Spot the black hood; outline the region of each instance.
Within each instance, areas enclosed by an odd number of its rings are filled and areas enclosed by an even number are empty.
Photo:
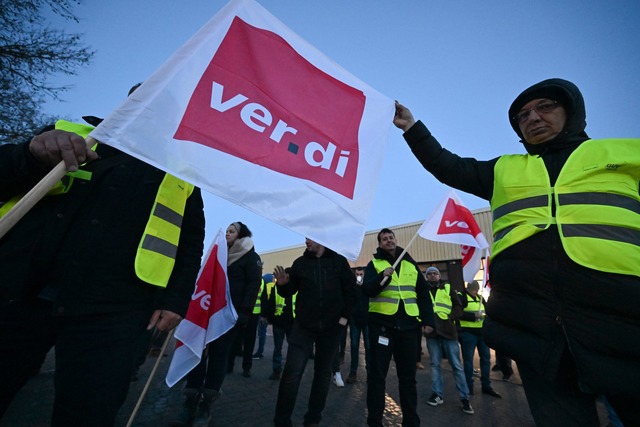
[[[552,78],[538,83],[524,90],[513,102],[509,109],[509,120],[512,127],[529,153],[538,154],[550,148],[551,143],[557,147],[579,143],[589,138],[585,132],[586,124],[586,114],[583,96],[577,86],[567,80]],[[557,101],[566,109],[567,121],[562,132],[553,139],[542,144],[531,145],[524,140],[518,124],[514,117],[522,108],[525,104],[536,98],[545,98]]]

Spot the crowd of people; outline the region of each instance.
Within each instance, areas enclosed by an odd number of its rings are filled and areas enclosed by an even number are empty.
[[[640,377],[639,312],[635,306],[640,297],[640,152],[637,139],[592,139],[585,133],[586,115],[582,94],[573,83],[551,78],[527,88],[510,104],[508,120],[527,152],[484,161],[459,156],[443,148],[422,122],[415,120],[410,110],[397,102],[394,120],[418,161],[441,182],[490,201],[493,217],[490,299],[484,302],[474,281],[457,291],[433,265],[422,271],[415,260],[397,244],[393,230],[384,227],[377,235],[378,249],[366,267],[353,270],[343,256],[308,238],[305,252],[288,267],[277,266],[271,277],[265,277],[248,228],[243,222],[232,222],[226,230],[231,300],[239,317],[234,327],[207,346],[201,362],[187,377],[182,411],[171,426],[209,425],[226,374],[232,369],[236,354],[243,355],[242,374],[250,378],[253,360],[263,358],[262,349],[253,354],[256,333],[264,339],[267,321],[274,326],[273,379],[280,382],[273,421],[276,426],[289,426],[307,363],[313,358],[314,372],[304,426],[320,425],[331,381],[344,387],[339,367],[346,345],[347,327],[351,325],[351,362],[347,383],[357,382],[361,336],[365,351],[367,425],[382,427],[387,376],[392,358],[395,364],[404,426],[420,426],[416,377],[422,340],[425,336],[431,369],[432,394],[424,403],[436,407],[444,402],[442,359],[450,364],[463,413],[474,414],[469,397],[474,394],[474,353],[479,352],[481,393],[500,399],[490,380],[490,349],[494,348],[505,381],[513,376],[512,360],[516,362],[533,418],[539,426],[599,426],[596,402],[601,400],[620,425],[637,425],[638,388],[633,380]],[[0,217],[62,160],[68,173],[0,241],[0,419],[17,392],[38,369],[49,349],[55,348],[55,396],[52,418],[53,426],[111,426],[126,397],[132,375],[139,364],[140,345],[176,327],[185,314],[203,254],[204,216],[200,189],[107,145],[87,146],[86,136],[101,120],[87,116],[88,125],[60,121],[23,143],[0,145]],[[282,363],[285,339],[287,343],[286,362]]]

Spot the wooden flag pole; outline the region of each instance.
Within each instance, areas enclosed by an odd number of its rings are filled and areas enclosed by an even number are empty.
[[[59,181],[63,178],[66,173],[65,161],[61,161],[37,184],[16,203],[0,220],[0,240],[35,204],[42,199],[51,188]],[[87,136],[86,141],[89,148],[93,147],[98,141],[93,138]]]
[[[163,357],[164,352],[170,341],[173,336],[175,329],[172,329],[166,338],[163,344],[159,354],[153,368],[147,381],[144,387],[133,411],[125,427],[130,427],[132,424],[144,398],[150,386],[152,380]]]

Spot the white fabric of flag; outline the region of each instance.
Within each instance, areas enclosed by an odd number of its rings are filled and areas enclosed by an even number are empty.
[[[232,304],[227,273],[227,248],[226,241],[223,231],[219,230],[202,265],[189,306],[186,316],[176,328],[175,335],[177,342],[171,363],[167,373],[166,382],[170,388],[200,363],[205,346],[231,329],[236,323],[238,316]]]
[[[354,260],[360,252],[394,113],[394,103],[352,75],[297,35],[253,0],[232,0],[98,126],[90,135],[101,142],[110,145],[328,247]]]
[[[442,200],[431,215],[418,230],[419,235],[427,240],[461,244],[461,250],[464,280],[469,283],[473,280],[481,265],[482,251],[489,247],[488,243],[470,210],[466,207],[452,189]]]

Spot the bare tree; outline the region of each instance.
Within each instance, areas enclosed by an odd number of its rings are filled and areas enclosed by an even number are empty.
[[[31,135],[36,129],[49,122],[49,118],[44,115],[39,107],[47,97],[58,99],[69,86],[53,86],[49,78],[57,74],[75,75],[78,67],[86,65],[95,53],[81,44],[81,34],[72,34],[59,30],[49,28],[42,15],[43,8],[49,8],[63,18],[78,22],[72,11],[73,4],[79,4],[81,0],[0,0],[0,143],[17,142]]]

